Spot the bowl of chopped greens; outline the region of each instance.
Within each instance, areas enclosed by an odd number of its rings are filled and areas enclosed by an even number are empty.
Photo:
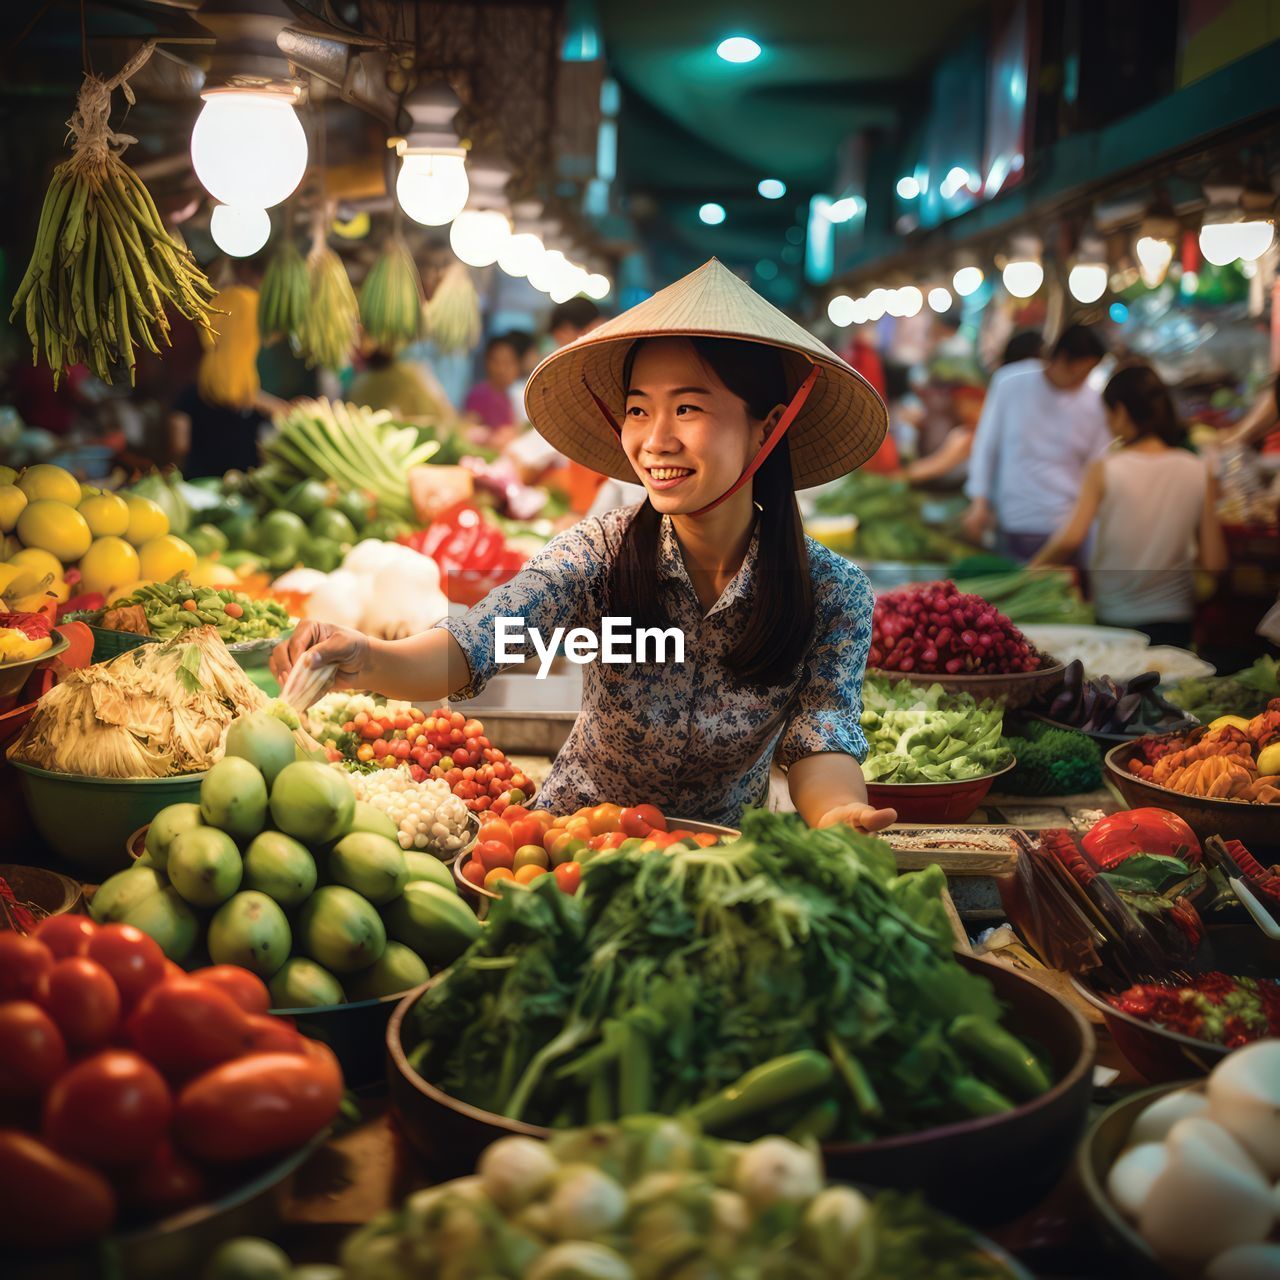
[[[894,808],[900,821],[912,823],[955,823],[967,821],[982,803],[999,778],[1011,774],[1017,763],[1013,755],[1006,755],[1004,766],[991,773],[960,781],[940,782],[867,783],[868,802],[878,808]]]
[[[773,1134],[819,1142],[838,1177],[922,1190],[938,1206],[988,1221],[1014,1217],[1045,1191],[1065,1167],[1087,1118],[1094,1044],[1086,1021],[1060,998],[1011,970],[955,954],[939,867],[900,875],[890,846],[846,827],[811,830],[795,815],[748,810],[740,840],[716,849],[603,850],[584,866],[580,892],[565,896],[545,877],[507,891],[491,904],[488,925],[466,953],[398,1007],[387,1028],[389,1094],[401,1127],[439,1177],[469,1172],[480,1152],[504,1134],[543,1138],[560,1130],[651,1113],[692,1118],[706,1133],[736,1142]],[[992,1198],[987,1171],[995,1165],[1034,1171]]]

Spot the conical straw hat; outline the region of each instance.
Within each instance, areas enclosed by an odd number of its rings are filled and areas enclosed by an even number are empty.
[[[812,487],[850,472],[876,453],[887,432],[887,410],[875,391],[851,366],[750,288],[714,258],[699,269],[544,359],[529,379],[525,393],[526,412],[535,429],[560,452],[598,472],[634,483],[637,478],[616,436],[593,398],[593,391],[621,423],[624,405],[623,369],[628,350],[637,339],[664,336],[694,336],[741,339],[774,346],[783,350],[790,392],[794,393],[816,362],[820,367],[819,378],[787,436],[796,488]]]

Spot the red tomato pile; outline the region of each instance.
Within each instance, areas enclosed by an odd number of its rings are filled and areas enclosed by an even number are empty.
[[[625,848],[645,852],[685,841],[706,847],[718,843],[718,836],[681,830],[669,831],[665,817],[653,804],[624,808],[608,802],[556,818],[546,810],[530,810],[511,804],[481,826],[472,856],[462,864],[461,874],[475,885],[496,891],[506,879],[527,885],[547,873],[553,874],[559,887],[567,893],[576,892],[581,879],[581,866],[598,850]]]
[[[389,769],[406,763],[415,781],[442,777],[473,812],[498,811],[507,803],[520,803],[533,796],[534,782],[516,768],[486,736],[482,722],[443,707],[428,715],[415,707],[404,710],[378,706],[372,713],[361,711],[341,727],[346,741],[360,740],[353,758]],[[342,745],[327,743],[331,760],[344,759]]]
[[[337,1113],[343,1090],[341,1071],[329,1048],[303,1037],[288,1021],[268,1016],[269,992],[258,976],[234,966],[216,966],[187,975],[166,959],[158,945],[133,925],[97,925],[86,916],[57,915],[43,920],[31,936],[0,931],[0,1236],[10,1248],[71,1245],[98,1238],[123,1214],[151,1219],[199,1202],[242,1165],[297,1148],[328,1124]]]

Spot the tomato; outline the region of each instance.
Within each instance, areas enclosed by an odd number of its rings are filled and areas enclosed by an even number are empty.
[[[537,819],[530,817],[523,817],[511,823],[511,833],[513,845],[518,849],[522,846],[534,845],[542,848],[545,831],[542,825]]]
[[[189,1083],[178,1096],[174,1119],[174,1135],[181,1148],[196,1159],[212,1163],[236,1163],[294,1149],[310,1139],[333,1120],[341,1103],[343,1086],[341,1072],[330,1050],[315,1042],[308,1042],[306,1054],[263,1053],[250,1055],[212,1069]]]
[[[266,985],[255,973],[235,965],[226,964],[211,966],[194,971],[189,975],[192,979],[219,989],[248,1014],[266,1014],[271,1006],[271,998]]]
[[[166,959],[165,970],[165,979],[181,978],[185,978],[187,975],[186,971],[174,961]]]
[[[10,1000],[25,1000],[33,998],[41,977],[52,967],[54,960],[52,952],[38,940],[6,929],[0,932],[0,1002]]]
[[[611,803],[601,803],[591,810],[589,820],[593,834],[607,834],[618,830],[621,810],[618,805]]]
[[[595,834],[592,829],[589,820],[583,817],[576,815],[569,820],[564,829],[573,836],[584,841],[589,841]]]
[[[106,1179],[94,1168],[65,1158],[39,1139],[18,1131],[0,1129],[0,1235],[7,1249],[17,1246],[47,1248],[79,1244],[96,1239],[110,1228],[116,1217],[116,1196]]]
[[[481,825],[478,835],[478,840],[482,843],[492,841],[504,844],[514,850],[514,844],[510,825],[505,820],[497,821],[491,820]]]
[[[556,866],[553,873],[558,887],[567,894],[575,894],[581,884],[582,867],[575,862],[565,862]]]
[[[482,863],[474,857],[470,857],[462,866],[461,873],[464,879],[479,887],[483,885],[487,873]]]
[[[515,872],[515,882],[527,885],[541,876],[548,874],[547,868],[537,864],[530,863],[523,866]]]
[[[719,836],[713,833],[707,832],[695,834],[694,838],[696,843],[699,847],[705,848],[714,847],[719,841]]]
[[[183,1079],[245,1053],[251,1044],[248,1016],[230,996],[217,987],[192,978],[169,980],[148,992],[126,1024],[132,1045],[170,1078]]]
[[[57,1080],[45,1098],[43,1113],[43,1136],[56,1149],[69,1156],[104,1167],[138,1165],[149,1158],[167,1133],[174,1105],[167,1085],[157,1069],[135,1052],[114,1049],[102,1051],[75,1064]]]
[[[540,844],[526,844],[517,849],[513,864],[513,870],[518,871],[525,866],[532,865],[544,868],[548,867],[550,863],[549,856]]]
[[[121,1201],[130,1208],[144,1210],[153,1215],[170,1213],[200,1202],[206,1195],[206,1181],[200,1169],[166,1138],[158,1146],[145,1163],[130,1171],[117,1182]]]
[[[498,891],[502,881],[514,879],[514,874],[511,869],[504,867],[497,867],[486,873],[483,883],[483,887],[491,891]]]
[[[56,959],[85,954],[90,936],[96,931],[97,926],[88,916],[61,914],[47,917],[38,924],[33,936],[50,950]]]
[[[517,803],[512,802],[507,808],[504,814],[504,820],[509,824],[516,822],[529,816],[529,811]]]
[[[306,1046],[305,1037],[296,1029],[291,1020],[283,1017],[267,1015],[251,1015],[246,1020],[249,1033],[250,1052],[267,1052],[304,1053]]]
[[[585,846],[585,842],[563,829],[549,834],[546,840],[546,851],[549,855],[553,866],[572,859],[575,852]]]
[[[648,835],[653,828],[637,807],[629,807],[621,810],[619,817],[619,829],[628,836],[642,838]]]
[[[648,823],[652,830],[665,832],[668,828],[666,819],[662,813],[655,805],[643,804],[634,807],[634,812],[639,818]]]
[[[118,991],[108,972],[98,963],[83,956],[72,956],[56,962],[41,980],[37,995],[39,1002],[47,1011],[73,1049],[95,1048],[107,1042],[118,1024],[121,1004]]]
[[[476,846],[473,856],[479,861],[486,871],[501,867],[511,868],[514,864],[514,852],[511,847],[495,841],[484,841]]]
[[[68,1056],[64,1037],[46,1011],[30,1000],[14,1000],[0,1006],[0,1098],[10,1100],[38,1098],[66,1068]]]
[[[114,923],[101,926],[89,940],[87,956],[105,968],[115,982],[124,1011],[132,1009],[145,993],[165,977],[165,956],[159,945],[150,937],[134,926]]]

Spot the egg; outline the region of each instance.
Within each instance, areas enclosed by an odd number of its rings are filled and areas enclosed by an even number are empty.
[[[1280,1039],[1267,1039],[1249,1044],[1231,1054],[1211,1074],[1207,1085],[1210,1115],[1234,1135],[1253,1156],[1272,1179],[1280,1177]]]
[[[1218,1255],[1208,1266],[1205,1272],[1206,1280],[1280,1280],[1280,1244],[1261,1243],[1237,1246]]]
[[[1107,1177],[1107,1187],[1112,1200],[1127,1216],[1137,1219],[1153,1182],[1166,1166],[1169,1155],[1161,1142],[1148,1142],[1126,1149],[1112,1166]]]
[[[1208,1107],[1208,1100],[1203,1092],[1183,1089],[1165,1095],[1155,1100],[1140,1113],[1129,1134],[1129,1143],[1135,1145],[1163,1141],[1169,1131],[1178,1121],[1191,1116],[1204,1114]]]
[[[1162,1259],[1199,1265],[1238,1245],[1260,1243],[1270,1234],[1275,1215],[1272,1187],[1256,1173],[1224,1154],[1222,1142],[1201,1132],[1188,1131],[1166,1146],[1168,1161],[1149,1188],[1138,1216],[1139,1231]]]

